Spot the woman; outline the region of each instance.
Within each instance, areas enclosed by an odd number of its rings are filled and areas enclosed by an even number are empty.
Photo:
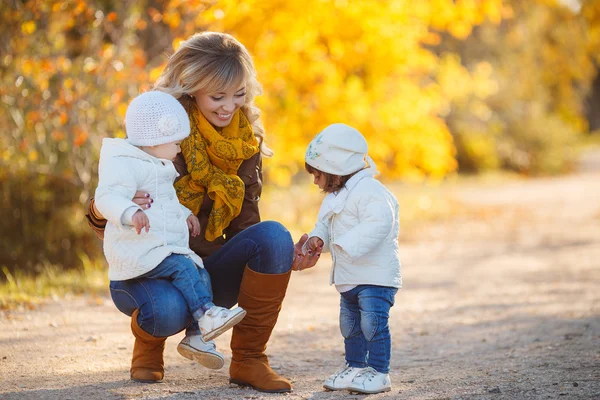
[[[258,203],[262,189],[261,156],[273,154],[264,143],[264,130],[259,119],[259,111],[253,104],[254,97],[260,90],[252,60],[244,46],[228,34],[208,32],[191,36],[171,57],[154,87],[177,97],[190,117],[191,134],[182,144],[182,151],[175,163],[181,178],[174,184],[180,201],[199,217],[202,229],[200,236],[190,238],[190,248],[202,257],[211,278],[215,304],[229,308],[237,302],[248,314],[233,330],[231,348],[230,382],[267,392],[291,392],[291,383],[273,372],[264,351],[280,312],[292,269],[297,270],[313,267],[321,252],[303,257],[301,248],[306,240],[305,234],[295,246],[289,233],[281,224],[274,222],[260,222]],[[183,298],[169,281],[135,279],[110,283],[111,295],[118,309],[132,318],[131,325],[135,340],[131,370],[131,379],[148,382],[160,381],[164,377],[163,354],[165,338],[187,328],[187,336],[193,336],[194,340],[183,340],[177,348],[181,354],[210,368],[217,368],[224,363],[213,342],[203,342],[186,308]],[[105,221],[95,208],[93,199],[90,203],[88,218],[92,227],[101,237]],[[152,200],[149,193],[137,193],[134,202],[151,208]]]

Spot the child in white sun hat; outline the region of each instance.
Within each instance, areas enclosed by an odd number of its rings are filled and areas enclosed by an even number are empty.
[[[317,222],[304,249],[310,253],[321,249],[332,254],[330,284],[334,284],[341,295],[340,326],[345,345],[345,366],[326,380],[323,385],[328,390],[347,390],[364,393],[377,393],[392,390],[389,374],[391,353],[391,338],[388,321],[390,308],[393,306],[396,292],[401,286],[401,265],[398,252],[399,214],[398,202],[392,193],[375,178],[377,171],[374,162],[368,155],[368,145],[361,133],[352,127],[337,123],[329,126],[316,136],[309,145],[305,157],[305,168],[313,176],[314,182],[326,195],[320,209]]]
[[[182,294],[201,334],[192,336],[193,340],[210,341],[242,320],[247,312],[239,307],[232,310],[216,306],[212,301],[211,281],[202,261],[189,247],[189,233],[195,236],[200,233],[200,225],[196,216],[188,209],[179,203],[173,184],[177,174],[172,161],[180,151],[180,142],[190,134],[189,118],[183,106],[171,95],[158,91],[142,93],[132,101],[127,110],[125,120],[127,139],[103,138],[99,167],[99,182],[95,195],[95,206],[108,221],[104,238],[104,252],[109,265],[109,279],[114,282],[140,278],[155,279],[170,279]],[[154,202],[144,210],[132,200],[137,190],[149,193]],[[223,357],[209,346],[213,351],[209,367],[220,368],[223,364]]]

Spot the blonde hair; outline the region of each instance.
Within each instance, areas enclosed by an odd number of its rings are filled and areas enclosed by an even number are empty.
[[[265,133],[260,117],[261,112],[254,104],[254,97],[262,93],[262,88],[256,77],[256,72],[251,56],[243,45],[229,34],[214,32],[205,32],[195,34],[185,40],[169,59],[165,68],[155,83],[154,88],[170,94],[178,99],[201,90],[208,92],[216,92],[227,89],[243,80],[247,81],[245,102],[241,109],[251,124],[255,135],[259,140],[261,152],[264,156],[269,157],[273,155],[273,151],[264,143]]]

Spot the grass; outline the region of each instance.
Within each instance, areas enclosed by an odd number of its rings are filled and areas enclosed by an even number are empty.
[[[65,270],[53,265],[44,265],[41,273],[35,276],[25,274],[18,272],[11,274],[8,269],[4,266],[1,271],[5,278],[6,282],[0,282],[0,309],[6,310],[19,307],[34,308],[50,298],[60,298],[70,295],[80,295],[85,294],[95,296],[106,296],[108,292],[108,283],[107,272],[104,260],[92,260],[85,254],[80,254],[83,266],[82,270]]]

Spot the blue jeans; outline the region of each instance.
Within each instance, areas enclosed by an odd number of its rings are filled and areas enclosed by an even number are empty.
[[[280,274],[290,271],[293,255],[293,242],[290,234],[284,226],[275,221],[265,221],[247,228],[232,238],[221,248],[210,256],[203,259],[205,268],[210,276],[214,303],[219,306],[230,308],[236,303],[244,269],[247,265],[252,271],[268,274]],[[146,332],[156,337],[165,337],[173,335],[190,326],[188,334],[196,333],[197,326],[191,324],[193,320],[183,297],[171,281],[164,279],[138,278],[124,281],[110,281],[110,288],[112,299],[118,309],[130,317],[135,309],[139,309],[138,324]]]
[[[352,367],[363,368],[369,366],[381,373],[389,373],[391,354],[391,338],[388,321],[390,309],[393,305],[398,288],[369,285],[360,285],[349,291],[341,293],[340,310],[340,330],[344,338],[346,363]]]
[[[140,276],[139,278],[160,279],[168,279],[180,291],[193,318],[197,321],[203,316],[205,312],[213,306],[212,299],[212,291],[209,274],[205,269],[197,267],[195,263],[189,258],[180,254],[171,254],[152,270]]]

